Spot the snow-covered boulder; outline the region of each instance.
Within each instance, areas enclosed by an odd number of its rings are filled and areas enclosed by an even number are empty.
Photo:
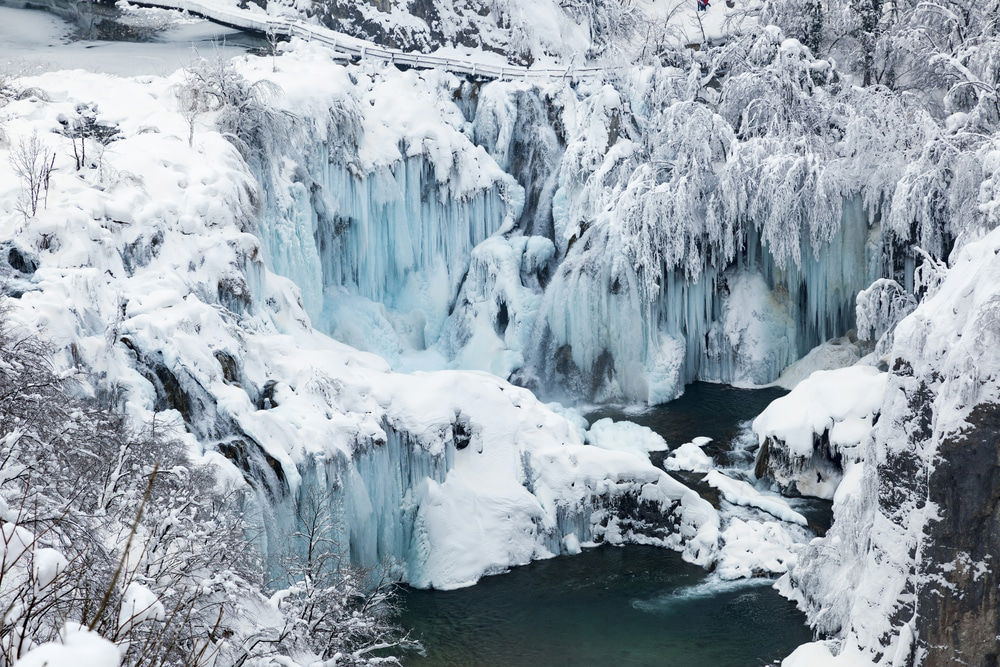
[[[681,445],[671,451],[669,455],[664,461],[664,467],[668,470],[696,472],[707,472],[715,466],[711,457],[705,453],[700,445],[695,440]]]
[[[668,446],[664,439],[650,428],[627,421],[620,421],[616,422],[609,418],[604,418],[593,423],[588,431],[587,438],[588,443],[598,447],[614,451],[630,452],[644,458],[648,458],[649,453],[668,450]]]
[[[753,422],[752,427],[760,444],[756,460],[755,472],[758,478],[768,477],[788,492],[831,499],[843,473],[845,462],[859,459],[859,447],[866,441],[879,414],[885,393],[888,374],[870,366],[856,365],[836,370],[817,371],[801,382],[787,395],[773,401]]]

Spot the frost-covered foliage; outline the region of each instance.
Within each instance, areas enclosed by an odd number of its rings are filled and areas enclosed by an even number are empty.
[[[866,289],[859,292],[856,301],[857,332],[860,339],[874,344],[877,356],[881,357],[891,346],[892,332],[898,322],[917,306],[916,298],[895,281],[890,279],[879,279]]]
[[[250,83],[229,61],[218,53],[212,57],[197,57],[185,71],[184,82],[178,87],[177,94],[181,110],[189,124],[189,144],[193,141],[196,123],[202,114],[211,113],[220,132],[234,143],[247,160],[257,164],[263,164],[276,153],[275,148],[286,142],[290,129],[290,118],[270,103],[282,91],[273,82],[262,79]],[[344,128],[346,136],[350,137],[349,126]]]
[[[877,84],[893,98],[909,97],[926,110],[925,139],[898,178],[886,219],[896,234],[940,258],[948,255],[954,241],[996,226],[992,193],[980,191],[980,184],[993,181],[995,141],[992,137],[1000,121],[996,82],[997,64],[1000,60],[1000,38],[996,33],[997,2],[960,1],[951,3],[919,2],[887,10],[884,2],[837,1],[817,4],[808,25],[813,34],[809,44],[816,56],[836,59],[844,75],[853,75],[866,85]],[[763,18],[784,27],[789,35],[802,38],[800,2],[777,0],[767,3]]]
[[[299,658],[337,653],[352,656],[345,664],[368,664],[370,651],[395,648],[399,632],[385,619],[392,602],[383,589],[366,590],[364,578],[345,567],[328,567],[321,573],[310,571],[308,562],[290,561],[290,569],[305,579],[281,596],[296,596],[301,587],[323,580],[321,627],[314,622],[313,602],[275,604],[267,614],[262,559],[250,545],[240,495],[219,490],[216,464],[191,461],[174,424],[151,422],[136,431],[123,415],[80,393],[85,385],[54,370],[52,350],[33,336],[4,324],[0,329],[0,602],[4,613],[0,631],[0,665],[39,664],[62,656],[60,646],[76,659],[107,657],[95,665],[144,664],[154,655],[162,665],[235,665],[280,656]],[[79,623],[84,631],[63,626],[69,620]]]

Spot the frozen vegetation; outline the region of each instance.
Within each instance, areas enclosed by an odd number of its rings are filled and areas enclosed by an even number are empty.
[[[76,42],[46,50],[65,36],[46,15],[4,7],[26,29],[2,32],[22,61],[0,72],[0,279],[5,294],[0,352],[0,599],[0,665],[44,665],[84,656],[99,667],[165,655],[164,664],[365,664],[394,658],[410,642],[390,624],[392,598],[378,580],[445,589],[471,585],[487,574],[598,544],[646,543],[677,550],[722,580],[773,575],[822,636],[788,657],[785,664],[984,665],[997,660],[996,498],[997,348],[998,54],[995,3],[903,4],[777,0],[693,12],[693,6],[609,0],[271,3],[244,10],[301,16],[365,39],[407,49],[528,62],[599,63],[606,76],[532,84],[334,59],[326,49],[296,39],[251,56],[207,49],[180,60],[176,44],[206,33],[192,19],[142,10],[173,32],[155,65],[127,58],[147,46],[132,44],[109,59]],[[756,470],[720,467],[704,439],[675,444],[632,422],[586,421],[565,402],[656,404],[674,399],[694,380],[791,388],[754,421]],[[804,514],[778,493],[832,499],[835,523],[815,540]]]

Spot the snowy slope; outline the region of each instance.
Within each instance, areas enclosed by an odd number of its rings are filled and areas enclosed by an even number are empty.
[[[408,51],[430,52],[448,57],[487,58],[492,54],[511,63],[553,62],[565,65],[579,65],[593,59],[613,64],[631,63],[635,57],[651,58],[664,44],[678,45],[719,39],[742,26],[735,13],[720,1],[703,13],[696,12],[696,4],[687,0],[620,2],[558,2],[554,0],[451,0],[364,2],[337,0],[317,6],[286,0],[259,0],[255,3],[275,15],[305,16],[348,35]]]

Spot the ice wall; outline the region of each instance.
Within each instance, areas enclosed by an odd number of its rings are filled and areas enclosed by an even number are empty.
[[[294,279],[303,289],[304,300],[315,325],[349,344],[378,353],[394,362],[405,349],[422,350],[437,339],[470,261],[473,247],[500,229],[511,214],[499,187],[453,197],[447,184],[438,183],[427,161],[419,155],[369,173],[361,174],[320,154],[308,160],[309,185],[291,184],[294,206],[280,213],[273,210],[263,220],[262,231],[275,270]],[[281,228],[296,230],[292,235],[282,235]]]
[[[399,366],[404,355],[425,350],[439,337],[470,263],[472,248],[490,236],[512,227],[523,207],[524,190],[481,149],[467,138],[461,109],[449,98],[458,81],[443,73],[368,72],[361,69],[344,78],[325,108],[314,103],[300,106],[294,98],[285,100],[287,112],[299,119],[288,128],[279,128],[281,140],[264,142],[272,146],[266,160],[253,165],[262,189],[263,208],[258,227],[270,268],[300,285],[305,307],[316,327],[358,348],[375,352]]]
[[[644,293],[639,273],[623,262],[608,259],[616,240],[611,231],[598,226],[589,230],[568,253],[545,292],[538,321],[535,363],[541,385],[567,385],[572,393],[600,399],[630,399],[655,403],[670,400],[683,392],[683,385],[698,379],[743,384],[762,384],[775,380],[783,369],[820,343],[853,327],[853,296],[868,284],[878,268],[877,248],[870,247],[868,218],[857,200],[845,204],[839,231],[818,256],[807,250],[802,266],[779,268],[751,229],[746,248],[728,268],[709,267],[694,281],[679,271],[669,271],[662,289],[650,298]]]
[[[436,73],[353,70],[332,110],[320,108],[258,168],[265,203],[260,232],[271,269],[296,281],[314,325],[346,343],[375,352],[400,369],[447,367],[484,369],[548,395],[574,400],[665,402],[696,379],[747,385],[767,383],[813,347],[854,327],[854,295],[888,270],[878,211],[860,185],[836,183],[820,191],[778,189],[771,210],[751,183],[768,167],[794,180],[802,165],[787,156],[768,166],[768,151],[795,150],[785,145],[744,143],[711,105],[692,103],[683,71],[639,69],[620,81],[538,86],[509,82],[474,84]],[[799,212],[778,230],[778,209]],[[399,89],[413,102],[400,110]],[[810,217],[800,211],[811,206],[823,211]]]

